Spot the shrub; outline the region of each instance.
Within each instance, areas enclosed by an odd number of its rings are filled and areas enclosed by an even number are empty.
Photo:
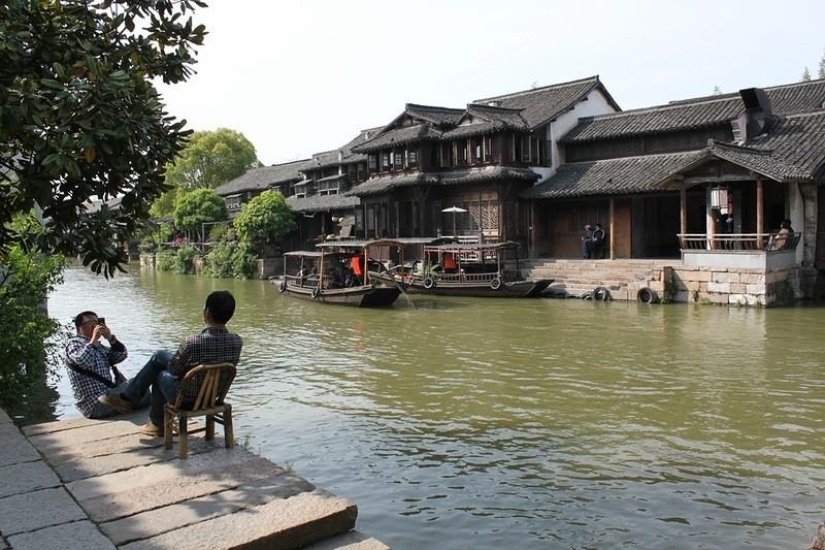
[[[35,255],[25,252],[18,246],[13,246],[6,257],[0,271],[0,303],[3,313],[0,317],[0,354],[4,359],[0,364],[0,405],[11,407],[26,401],[27,397],[45,378],[46,374],[53,372],[60,360],[60,348],[53,338],[60,330],[60,324],[49,318],[45,306],[48,294],[62,280],[63,258],[58,255]]]
[[[178,248],[175,258],[173,271],[179,274],[193,274],[195,271],[194,261],[197,256],[197,251],[192,247],[188,245],[183,245]]]

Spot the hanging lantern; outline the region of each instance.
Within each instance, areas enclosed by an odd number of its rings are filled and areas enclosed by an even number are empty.
[[[728,187],[718,186],[710,189],[710,204],[711,208],[718,209],[722,214],[726,214],[728,212],[729,202],[729,191]]]

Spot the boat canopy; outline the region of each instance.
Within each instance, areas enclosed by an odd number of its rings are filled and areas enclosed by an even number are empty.
[[[506,241],[495,243],[476,243],[466,244],[456,243],[432,244],[425,247],[425,251],[452,252],[492,251],[508,249],[515,249],[520,247],[519,243],[512,241]]]
[[[388,238],[369,240],[351,240],[327,241],[317,244],[316,246],[325,250],[346,248],[349,249],[362,249],[371,247],[392,246],[402,246],[417,245],[421,244],[426,245],[438,243],[444,241],[445,237],[413,237],[409,238]],[[449,237],[445,239],[453,239]]]

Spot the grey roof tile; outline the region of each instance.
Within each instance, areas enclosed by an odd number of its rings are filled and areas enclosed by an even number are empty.
[[[497,181],[514,180],[533,182],[539,179],[539,174],[528,169],[513,168],[498,166],[487,166],[440,172],[423,172],[407,173],[374,177],[348,191],[346,195],[364,196],[382,193],[398,188],[416,185],[456,185]]]
[[[706,150],[683,153],[629,157],[597,161],[564,164],[550,179],[521,193],[521,198],[532,199],[542,199],[642,193],[659,190],[661,182],[679,170],[683,169],[704,158]]]
[[[618,111],[619,107],[604,87],[600,82],[598,76],[588,78],[499,96],[475,100],[473,104],[494,104],[502,107],[521,110],[521,115],[526,121],[530,128],[534,129],[556,118],[561,114],[572,108],[591,91],[598,88]]]
[[[301,171],[310,166],[313,161],[308,159],[248,170],[245,174],[216,188],[216,192],[222,196],[248,191],[264,190],[274,185],[298,181],[302,179]]]
[[[361,203],[358,196],[338,195],[313,196],[302,198],[298,198],[291,196],[286,199],[287,203],[294,212],[321,212],[345,210],[357,207]]]
[[[740,95],[736,93],[717,96],[710,96],[678,101],[663,105],[602,115],[583,120],[562,138],[563,143],[585,142],[606,139],[612,139],[635,135],[643,135],[702,128],[727,124],[745,111]],[[814,81],[764,88],[770,101],[773,115],[785,115],[822,109],[825,104],[825,80]]]

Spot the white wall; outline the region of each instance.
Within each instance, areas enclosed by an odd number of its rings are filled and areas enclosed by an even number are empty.
[[[590,92],[587,97],[587,100],[578,102],[571,111],[565,112],[549,125],[547,138],[550,142],[550,149],[552,152],[552,172],[554,173],[560,167],[561,161],[560,149],[557,141],[578,124],[578,118],[589,117],[608,113],[617,112],[600,91],[597,89]]]

